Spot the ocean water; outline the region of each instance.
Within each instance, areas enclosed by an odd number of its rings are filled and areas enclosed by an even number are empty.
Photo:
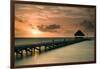
[[[83,62],[90,61],[94,61],[94,57],[95,59],[94,54],[95,54],[94,51],[94,45],[95,47],[94,43],[94,39],[90,40],[77,43],[71,45],[65,46],[61,48],[56,49],[40,54],[36,53],[35,57],[34,55],[26,56],[22,58],[17,59],[15,60],[15,64],[16,66],[23,65],[31,65],[42,64],[46,64],[59,63],[63,63],[78,62]],[[43,42],[55,40],[55,41],[60,40],[64,40],[64,38],[47,38],[49,39],[45,38],[37,38],[39,39],[35,38],[30,38],[32,39],[28,38],[24,39],[26,38],[17,38],[15,43],[16,45],[17,47],[17,45],[30,44],[38,42],[42,42],[41,41]],[[66,40],[72,40],[75,38],[66,38]]]
[[[16,38],[15,41],[15,46],[28,44],[38,43],[43,42],[49,42],[53,40],[58,41],[63,41],[65,39],[66,41],[69,40],[74,40],[74,38],[72,37],[67,37],[69,38]]]

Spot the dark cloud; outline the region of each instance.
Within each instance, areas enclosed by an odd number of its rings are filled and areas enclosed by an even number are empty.
[[[95,8],[86,7],[82,7],[68,6],[57,6],[45,5],[25,4],[16,4],[15,7],[15,18],[16,22],[14,23],[16,23],[15,27],[19,29],[17,29],[15,30],[20,37],[19,33],[21,33],[21,36],[23,36],[29,33],[34,37],[33,33],[32,32],[34,31],[30,31],[34,29],[34,30],[37,29],[43,32],[43,34],[41,35],[40,33],[40,36],[45,36],[44,37],[46,36],[44,35],[51,34],[47,36],[51,36],[54,32],[54,36],[73,36],[74,32],[79,29],[86,33],[91,35],[91,36],[95,36],[92,34],[94,33],[95,23]],[[26,35],[29,36],[30,38],[30,35]],[[60,32],[62,33],[59,33]]]
[[[60,30],[61,26],[57,24],[52,24],[50,25],[38,25],[37,27],[40,31],[47,32],[57,32],[59,28]]]
[[[94,23],[89,20],[85,20],[81,23],[80,24],[84,29],[85,30],[90,32],[94,32],[94,27],[95,29]]]
[[[56,29],[60,28],[60,25],[54,24],[48,26],[45,28],[50,29]]]
[[[24,21],[20,18],[16,16],[15,17],[16,21],[23,23]]]

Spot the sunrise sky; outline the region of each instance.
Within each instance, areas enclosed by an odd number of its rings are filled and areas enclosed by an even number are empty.
[[[15,4],[15,37],[73,37],[75,32],[78,30],[80,30],[87,36],[94,36],[95,28],[95,8],[83,7],[76,7],[72,6],[74,7],[68,6],[58,6],[46,5],[42,5],[26,4],[17,4],[19,3]]]

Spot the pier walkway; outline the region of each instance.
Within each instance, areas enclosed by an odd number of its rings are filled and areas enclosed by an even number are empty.
[[[82,39],[74,40],[70,40],[68,41],[64,39],[65,40],[56,41],[54,40],[47,42],[34,43],[29,45],[30,44],[26,45],[21,45],[15,46],[15,51],[16,55],[20,55],[23,56],[23,51],[25,51],[26,55],[29,53],[34,54],[35,56],[36,49],[39,53],[39,54],[43,52],[47,52],[46,51],[54,49],[68,45],[76,43],[87,40],[89,39]]]

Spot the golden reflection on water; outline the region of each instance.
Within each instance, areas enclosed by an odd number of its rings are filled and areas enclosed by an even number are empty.
[[[15,64],[18,65],[29,65],[42,64],[46,64],[59,63],[63,63],[78,62],[93,61],[94,61],[94,41],[93,40],[91,41],[86,41],[71,45],[67,46],[57,49],[51,51],[45,52],[41,54],[40,55],[37,51],[35,55],[31,56],[24,57],[24,58],[18,61],[17,59]]]

